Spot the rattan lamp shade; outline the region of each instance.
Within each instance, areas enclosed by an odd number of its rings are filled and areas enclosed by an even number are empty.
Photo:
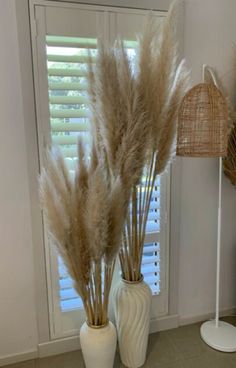
[[[213,84],[201,83],[189,90],[183,99],[179,110],[178,117],[177,144],[177,155],[181,156],[200,157],[223,157],[227,155],[227,145],[229,128],[229,110],[225,99],[219,89]]]

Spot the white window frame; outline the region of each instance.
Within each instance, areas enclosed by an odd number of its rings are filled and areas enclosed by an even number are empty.
[[[114,17],[116,13],[135,14],[140,14],[142,15],[148,11],[142,10],[113,7],[67,3],[52,1],[35,0],[30,3],[33,61],[36,103],[37,125],[38,134],[39,156],[40,165],[43,161],[43,151],[49,142],[50,132],[50,118],[49,111],[48,94],[42,91],[47,91],[47,71],[45,54],[43,51],[45,48],[45,34],[39,33],[39,30],[46,29],[45,24],[45,20],[43,14],[45,6],[65,8],[73,8],[85,10],[102,11],[107,13],[112,12],[109,21]],[[78,311],[63,312],[63,316],[59,308],[60,303],[56,286],[58,282],[57,265],[55,251],[49,246],[47,236],[44,236],[44,243],[46,260],[49,312],[50,334],[51,339],[77,335],[78,331],[78,327],[75,328],[75,321],[77,325],[81,325],[85,318],[84,312],[80,312],[78,321]],[[162,175],[161,190],[161,200],[162,216],[165,220],[162,224],[165,228],[161,233],[161,256],[162,260],[161,265],[162,282],[161,292],[158,296],[153,296],[152,315],[153,321],[168,314],[169,294],[169,240],[170,218],[170,173]],[[98,22],[100,21],[103,28],[104,36],[111,42],[115,36],[115,30],[110,28],[109,35],[107,31],[109,24],[98,17]],[[157,238],[152,234],[148,234],[146,238],[146,242],[156,242]],[[165,16],[167,12],[158,11],[158,16]],[[35,12],[37,6],[37,16]],[[114,18],[112,23],[114,24]]]

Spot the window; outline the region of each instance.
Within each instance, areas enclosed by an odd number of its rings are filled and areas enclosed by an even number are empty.
[[[74,175],[77,136],[80,135],[89,145],[89,123],[86,90],[85,72],[89,49],[92,57],[96,57],[97,40],[101,37],[112,44],[118,34],[126,41],[125,45],[132,60],[135,56],[135,35],[140,26],[144,22],[145,12],[141,11],[78,5],[59,4],[47,2],[46,6],[35,6],[35,17],[37,24],[37,33],[33,40],[35,84],[40,162],[43,163],[43,150],[50,141],[60,146],[71,174]],[[148,220],[142,267],[142,272],[153,293],[152,318],[167,314],[168,296],[168,234],[169,180],[168,174],[156,179]],[[73,288],[73,284],[67,273],[62,260],[50,246],[45,233],[45,243],[47,259],[51,338],[73,335],[85,319],[81,300]],[[156,16],[160,18],[164,15],[158,12]]]

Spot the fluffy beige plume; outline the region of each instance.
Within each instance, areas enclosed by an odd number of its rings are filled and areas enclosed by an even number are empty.
[[[164,122],[162,118],[163,110],[170,93],[174,81],[177,65],[176,61],[177,55],[176,51],[177,49],[175,41],[175,30],[177,6],[175,2],[171,7],[166,18],[159,24],[156,23],[154,16],[149,16],[147,20],[147,25],[143,36],[140,41],[139,77],[139,83],[140,93],[145,103],[145,108],[147,115],[147,117],[151,124],[152,130],[151,138],[156,151],[157,148]]]
[[[69,218],[68,214],[63,205],[63,201],[61,201],[61,197],[58,196],[54,189],[54,184],[53,186],[52,180],[49,174],[44,168],[41,173],[39,184],[40,186],[40,199],[42,204],[44,208],[46,221],[47,221],[47,225],[53,235],[59,244],[66,244],[67,240],[67,235],[69,231],[70,224],[69,223]],[[47,206],[43,205],[47,202]]]
[[[61,173],[64,180],[65,185],[68,192],[71,192],[71,180],[69,174],[69,173],[65,164],[65,162],[60,150],[58,148],[54,147],[53,146],[53,151],[54,155],[56,158],[58,168],[58,172]]]
[[[107,47],[102,43],[99,49],[96,66],[95,81],[96,103],[96,110],[95,110],[99,126],[100,133],[102,141],[102,145],[106,152],[108,162],[111,169],[115,170],[115,162],[117,143],[116,133],[119,128],[119,100],[118,96],[120,95],[119,90],[119,84],[117,70],[116,60],[113,49]]]
[[[110,192],[109,205],[109,227],[107,245],[105,251],[105,258],[107,264],[111,264],[116,256],[118,252],[120,247],[123,229],[124,227],[126,211],[126,196],[120,178],[117,178],[113,185],[112,191]]]
[[[96,261],[102,258],[105,252],[106,247],[108,239],[109,213],[109,200],[108,202],[109,194],[108,183],[107,183],[104,175],[104,171],[98,166],[89,179],[88,196],[86,210],[86,217],[88,222],[87,226],[88,228],[89,240],[92,256]]]
[[[157,25],[156,21],[153,16],[149,15],[146,21],[146,26],[143,33],[139,39],[139,45],[137,50],[138,54],[138,58],[137,65],[138,69],[137,80],[137,87],[139,96],[145,107],[145,112],[147,116],[147,119],[151,125],[149,129],[154,129],[152,128],[153,120],[157,125],[158,121],[158,108],[157,101],[159,90],[159,85],[156,84],[157,77],[153,72],[153,49],[155,49],[153,43],[155,39],[156,49],[160,48],[157,44],[160,38],[159,34],[160,28],[160,24]],[[158,58],[154,57],[155,63]],[[152,138],[152,135],[149,136]]]
[[[139,181],[146,158],[147,137],[149,130],[142,100],[137,92],[136,83],[137,83],[132,74],[131,67],[127,54],[121,41],[117,41],[115,51],[102,45],[100,48],[95,72],[93,71],[90,64],[89,86],[90,99],[93,105],[93,114],[96,114],[96,121],[99,126],[99,143],[105,150],[105,157],[104,162],[108,165],[109,169],[114,177],[120,177],[127,189],[127,201],[129,196],[131,187]],[[98,145],[97,131],[96,129],[95,145]],[[97,152],[101,150],[97,146]]]
[[[103,144],[101,132],[101,128],[100,124],[101,122],[101,118],[99,113],[97,110],[96,82],[94,70],[94,67],[91,55],[89,52],[87,78],[88,82],[87,86],[87,90],[89,97],[90,106],[89,112],[90,110],[90,126],[91,134],[93,137],[94,144],[93,148],[97,150],[100,156],[105,154]]]
[[[72,204],[71,233],[71,237],[73,238],[74,248],[74,254],[72,255],[74,258],[74,262],[77,263],[77,268],[81,271],[79,276],[82,281],[85,285],[88,285],[90,277],[91,261],[91,253],[89,249],[89,241],[88,237],[87,224],[88,220],[86,216],[86,210],[88,194],[88,185],[89,177],[87,165],[85,160],[85,156],[84,149],[82,141],[78,140],[78,158],[77,165],[75,173],[75,180],[73,188],[72,198],[71,200]]]
[[[63,159],[57,147],[53,147],[52,151],[47,150],[46,153],[45,158],[47,169],[47,173],[49,174],[50,172],[50,179],[52,183],[56,186],[56,191],[65,208],[69,211],[69,206],[67,192],[67,185],[69,185],[65,178],[63,171],[64,170],[59,169],[58,161],[60,161],[60,166]]]
[[[160,175],[168,166],[168,165],[172,160],[175,155],[175,151],[176,125],[178,109],[182,100],[182,99],[187,91],[189,83],[189,73],[185,67],[184,62],[181,62],[176,72],[175,80],[174,81],[170,95],[170,96],[165,105],[165,109],[162,109],[166,112],[161,116],[164,122],[159,141],[157,158],[156,162],[155,175]]]
[[[88,189],[88,171],[86,162],[85,157],[85,155],[83,143],[79,138],[78,143],[78,158],[77,165],[78,165],[75,172],[76,173],[75,180],[75,185],[76,189],[77,189],[85,194],[84,199],[86,198],[86,193]]]
[[[136,81],[131,71],[131,66],[122,43],[118,41],[116,54],[119,62],[118,65],[118,71],[120,87],[120,93],[122,97],[123,103],[121,108],[123,112],[124,121],[119,122],[123,128],[119,130],[120,135],[117,147],[116,163],[117,171],[129,189],[130,187],[137,184],[140,179],[143,167],[145,163],[147,146],[148,142],[147,138],[149,133],[149,124],[144,109],[145,107],[141,98],[137,90]]]
[[[157,81],[156,82],[158,87],[156,91],[157,102],[157,115],[159,112],[159,123],[154,121],[153,127],[154,139],[154,143],[156,146],[156,150],[157,150],[160,137],[160,131],[164,128],[165,124],[165,120],[163,118],[163,112],[165,114],[165,106],[172,92],[175,81],[175,77],[177,69],[177,54],[176,33],[176,29],[177,3],[173,3],[171,6],[167,16],[162,25],[161,35],[160,40],[160,46],[158,52],[157,63],[154,59],[153,68],[153,75],[157,77]]]

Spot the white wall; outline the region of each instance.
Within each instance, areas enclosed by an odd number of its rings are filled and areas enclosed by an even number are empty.
[[[32,190],[30,193],[28,175],[33,175],[27,162],[26,139],[28,144],[34,145],[28,138],[33,137],[29,128],[25,132],[24,122],[27,104],[32,111],[32,85],[27,78],[27,68],[24,76],[20,71],[19,54],[24,65],[28,64],[26,54],[30,50],[19,49],[15,9],[15,0],[0,0],[0,42],[1,46],[0,69],[0,123],[2,128],[0,138],[0,163],[2,174],[0,189],[0,231],[1,235],[0,286],[1,299],[0,308],[0,357],[37,349],[38,333],[36,318],[36,312],[31,218],[30,207],[32,200]],[[181,207],[179,212],[180,224],[179,267],[179,304],[178,311],[181,317],[185,318],[211,312],[214,308],[217,208],[217,189],[218,182],[217,159],[188,159],[182,159],[181,190],[175,195],[180,197]],[[234,47],[236,35],[236,2],[232,0],[186,0],[185,19],[185,55],[189,65],[192,69],[193,83],[201,81],[201,64],[207,63],[216,68],[222,78],[227,90],[232,96],[234,69],[236,57]],[[222,308],[231,308],[236,305],[236,225],[235,220],[236,192],[224,178],[223,190],[222,289]],[[17,0],[18,12],[20,5],[26,4],[27,0]],[[38,269],[37,273],[43,281],[44,275]],[[41,291],[38,291],[38,300],[42,302]],[[117,5],[115,0],[109,4]],[[22,97],[21,87],[25,93]],[[36,251],[37,262],[39,257]],[[31,72],[29,64],[29,76]],[[39,309],[43,311],[43,306]]]
[[[212,159],[182,158],[182,176],[180,222],[179,279],[179,315],[185,318],[210,312],[214,309],[215,287],[215,272],[217,221],[218,181],[218,159]],[[215,68],[227,91],[233,100],[233,86],[236,91],[236,74],[235,70],[236,56],[235,48],[236,34],[236,25],[235,21],[236,7],[236,0],[185,0],[185,23],[184,52],[188,65],[191,68],[193,83],[201,82],[202,64],[206,63]],[[236,306],[236,191],[224,176],[223,181],[222,243],[221,307],[226,309]]]
[[[0,293],[1,297],[0,308],[0,357],[34,350],[37,345],[37,335],[33,262],[32,249],[32,238],[28,179],[24,125],[22,106],[22,101],[16,21],[15,4],[14,0],[0,0],[0,43],[1,47],[0,68],[0,124],[1,128],[0,141],[0,163],[1,173],[0,196],[0,224],[1,244],[0,271]]]

